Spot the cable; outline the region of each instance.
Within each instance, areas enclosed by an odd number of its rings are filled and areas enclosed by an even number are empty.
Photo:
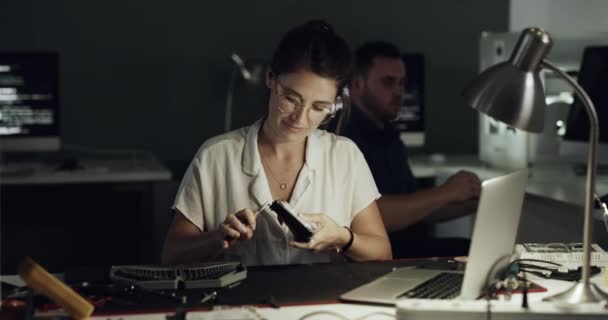
[[[495,260],[487,274],[486,277],[484,289],[485,293],[486,307],[486,319],[491,320],[491,298],[494,294],[493,290],[491,290],[490,280],[497,266],[506,258],[511,258],[513,254],[507,254],[502,256],[501,256]],[[511,264],[507,265],[510,266]]]
[[[349,320],[348,318],[336,312],[332,311],[323,310],[321,311],[315,311],[304,315],[297,320],[302,320],[318,315],[330,315],[334,316],[339,319],[345,320]]]
[[[339,313],[332,311],[323,310],[319,311],[315,311],[304,315],[297,320],[302,320],[307,319],[314,316],[321,315],[330,315],[342,320],[349,320],[349,318]],[[392,314],[387,312],[378,311],[376,312],[369,313],[357,318],[354,318],[354,320],[364,320],[370,317],[378,315],[382,315],[390,318],[391,319],[396,319],[395,315]]]
[[[486,300],[490,301],[490,289],[491,287],[490,282],[491,278],[494,273],[497,266],[506,258],[511,258],[513,254],[508,254],[500,257],[496,259],[494,263],[492,265],[486,276],[485,284],[484,289],[485,287],[485,296]],[[507,265],[507,267],[511,267],[511,263]]]
[[[514,264],[518,264],[518,271],[524,272],[528,272],[545,278],[550,278],[553,273],[560,270],[561,267],[564,267],[561,264],[550,261],[543,260],[537,259],[516,259],[509,264],[509,270]],[[552,267],[534,264],[524,263],[527,262],[532,262],[543,263],[552,266]]]
[[[526,272],[522,270],[523,280],[524,281],[523,288],[523,289],[522,308],[527,309],[529,308],[528,299],[528,282],[526,276]]]
[[[512,261],[511,264],[523,262],[539,262],[548,264],[556,266],[562,266],[561,264],[551,261],[544,260],[538,259],[524,258],[522,259],[517,259]]]
[[[393,314],[391,314],[387,312],[383,312],[379,311],[377,312],[375,312],[364,315],[362,317],[356,318],[354,319],[357,320],[363,320],[372,316],[379,315],[383,315],[388,317],[392,319],[394,319],[397,317]]]

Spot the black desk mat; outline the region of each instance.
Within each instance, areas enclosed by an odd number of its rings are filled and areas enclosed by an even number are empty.
[[[217,305],[286,305],[337,302],[341,294],[390,272],[395,268],[406,266],[415,266],[424,268],[453,269],[456,265],[445,259],[414,259],[410,260],[396,260],[376,262],[359,262],[249,267],[247,279],[231,287],[213,290],[207,289],[195,289],[172,292],[165,291],[162,295],[145,292],[132,292],[119,285],[103,283],[99,281],[89,283],[86,287],[76,285],[75,289],[88,298],[94,298],[104,302],[96,306],[96,314],[156,312],[173,312],[179,306],[191,309],[210,308]],[[201,299],[213,291],[217,294],[215,299],[201,303]],[[80,283],[87,278],[87,274],[79,274]]]
[[[445,268],[448,262],[435,260],[392,260],[394,261],[328,264],[252,267],[248,269],[248,278],[236,287],[220,291],[215,303],[224,304],[300,304],[337,301],[340,295],[348,291],[390,272],[396,267],[407,266],[416,266],[430,268]]]

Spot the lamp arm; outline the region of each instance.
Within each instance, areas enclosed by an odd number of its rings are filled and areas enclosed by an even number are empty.
[[[574,89],[584,106],[589,119],[590,124],[589,143],[587,159],[587,171],[584,210],[583,253],[583,266],[582,270],[581,283],[588,284],[590,276],[590,265],[592,233],[592,213],[593,197],[595,190],[595,183],[597,163],[597,147],[599,139],[599,123],[597,113],[593,103],[583,88],[571,77],[566,73],[558,68],[546,59],[541,62],[541,68],[545,68],[554,72],[570,84]]]
[[[224,125],[224,132],[229,132],[231,128],[232,116],[232,109],[233,103],[234,89],[237,77],[239,67],[235,65],[232,69],[226,96],[225,114]]]

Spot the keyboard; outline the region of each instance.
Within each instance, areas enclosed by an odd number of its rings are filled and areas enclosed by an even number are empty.
[[[166,267],[149,265],[133,266],[117,266],[113,268],[113,274],[136,280],[140,280],[144,281],[149,280],[176,280],[174,279],[189,280],[215,279],[225,274],[233,271],[238,267],[239,263],[222,263],[220,264],[211,264],[198,266],[180,267]]]
[[[452,299],[458,296],[461,290],[464,274],[460,273],[453,273],[443,272],[415,287],[398,296],[399,299],[409,299],[413,298],[422,299]]]
[[[173,266],[149,265],[134,265],[112,266],[110,275],[113,280],[118,282],[134,284],[149,289],[167,289],[190,288],[203,288],[222,287],[233,283],[245,279],[246,275],[246,269],[240,262],[211,262],[209,263],[201,263],[189,265]]]

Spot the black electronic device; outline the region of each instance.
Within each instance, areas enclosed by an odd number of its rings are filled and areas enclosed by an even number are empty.
[[[169,266],[155,265],[131,265],[111,266],[110,277],[114,282],[133,284],[146,289],[161,290],[171,289],[206,288],[217,288],[227,286],[245,279],[247,275],[247,271],[244,265],[239,262],[207,262],[188,265]]]
[[[301,218],[299,214],[295,210],[291,208],[287,202],[281,201],[275,201],[270,205],[270,209],[276,213],[279,219],[283,220],[294,236],[294,240],[298,242],[308,242],[312,236],[315,231],[315,227],[310,223]]]

